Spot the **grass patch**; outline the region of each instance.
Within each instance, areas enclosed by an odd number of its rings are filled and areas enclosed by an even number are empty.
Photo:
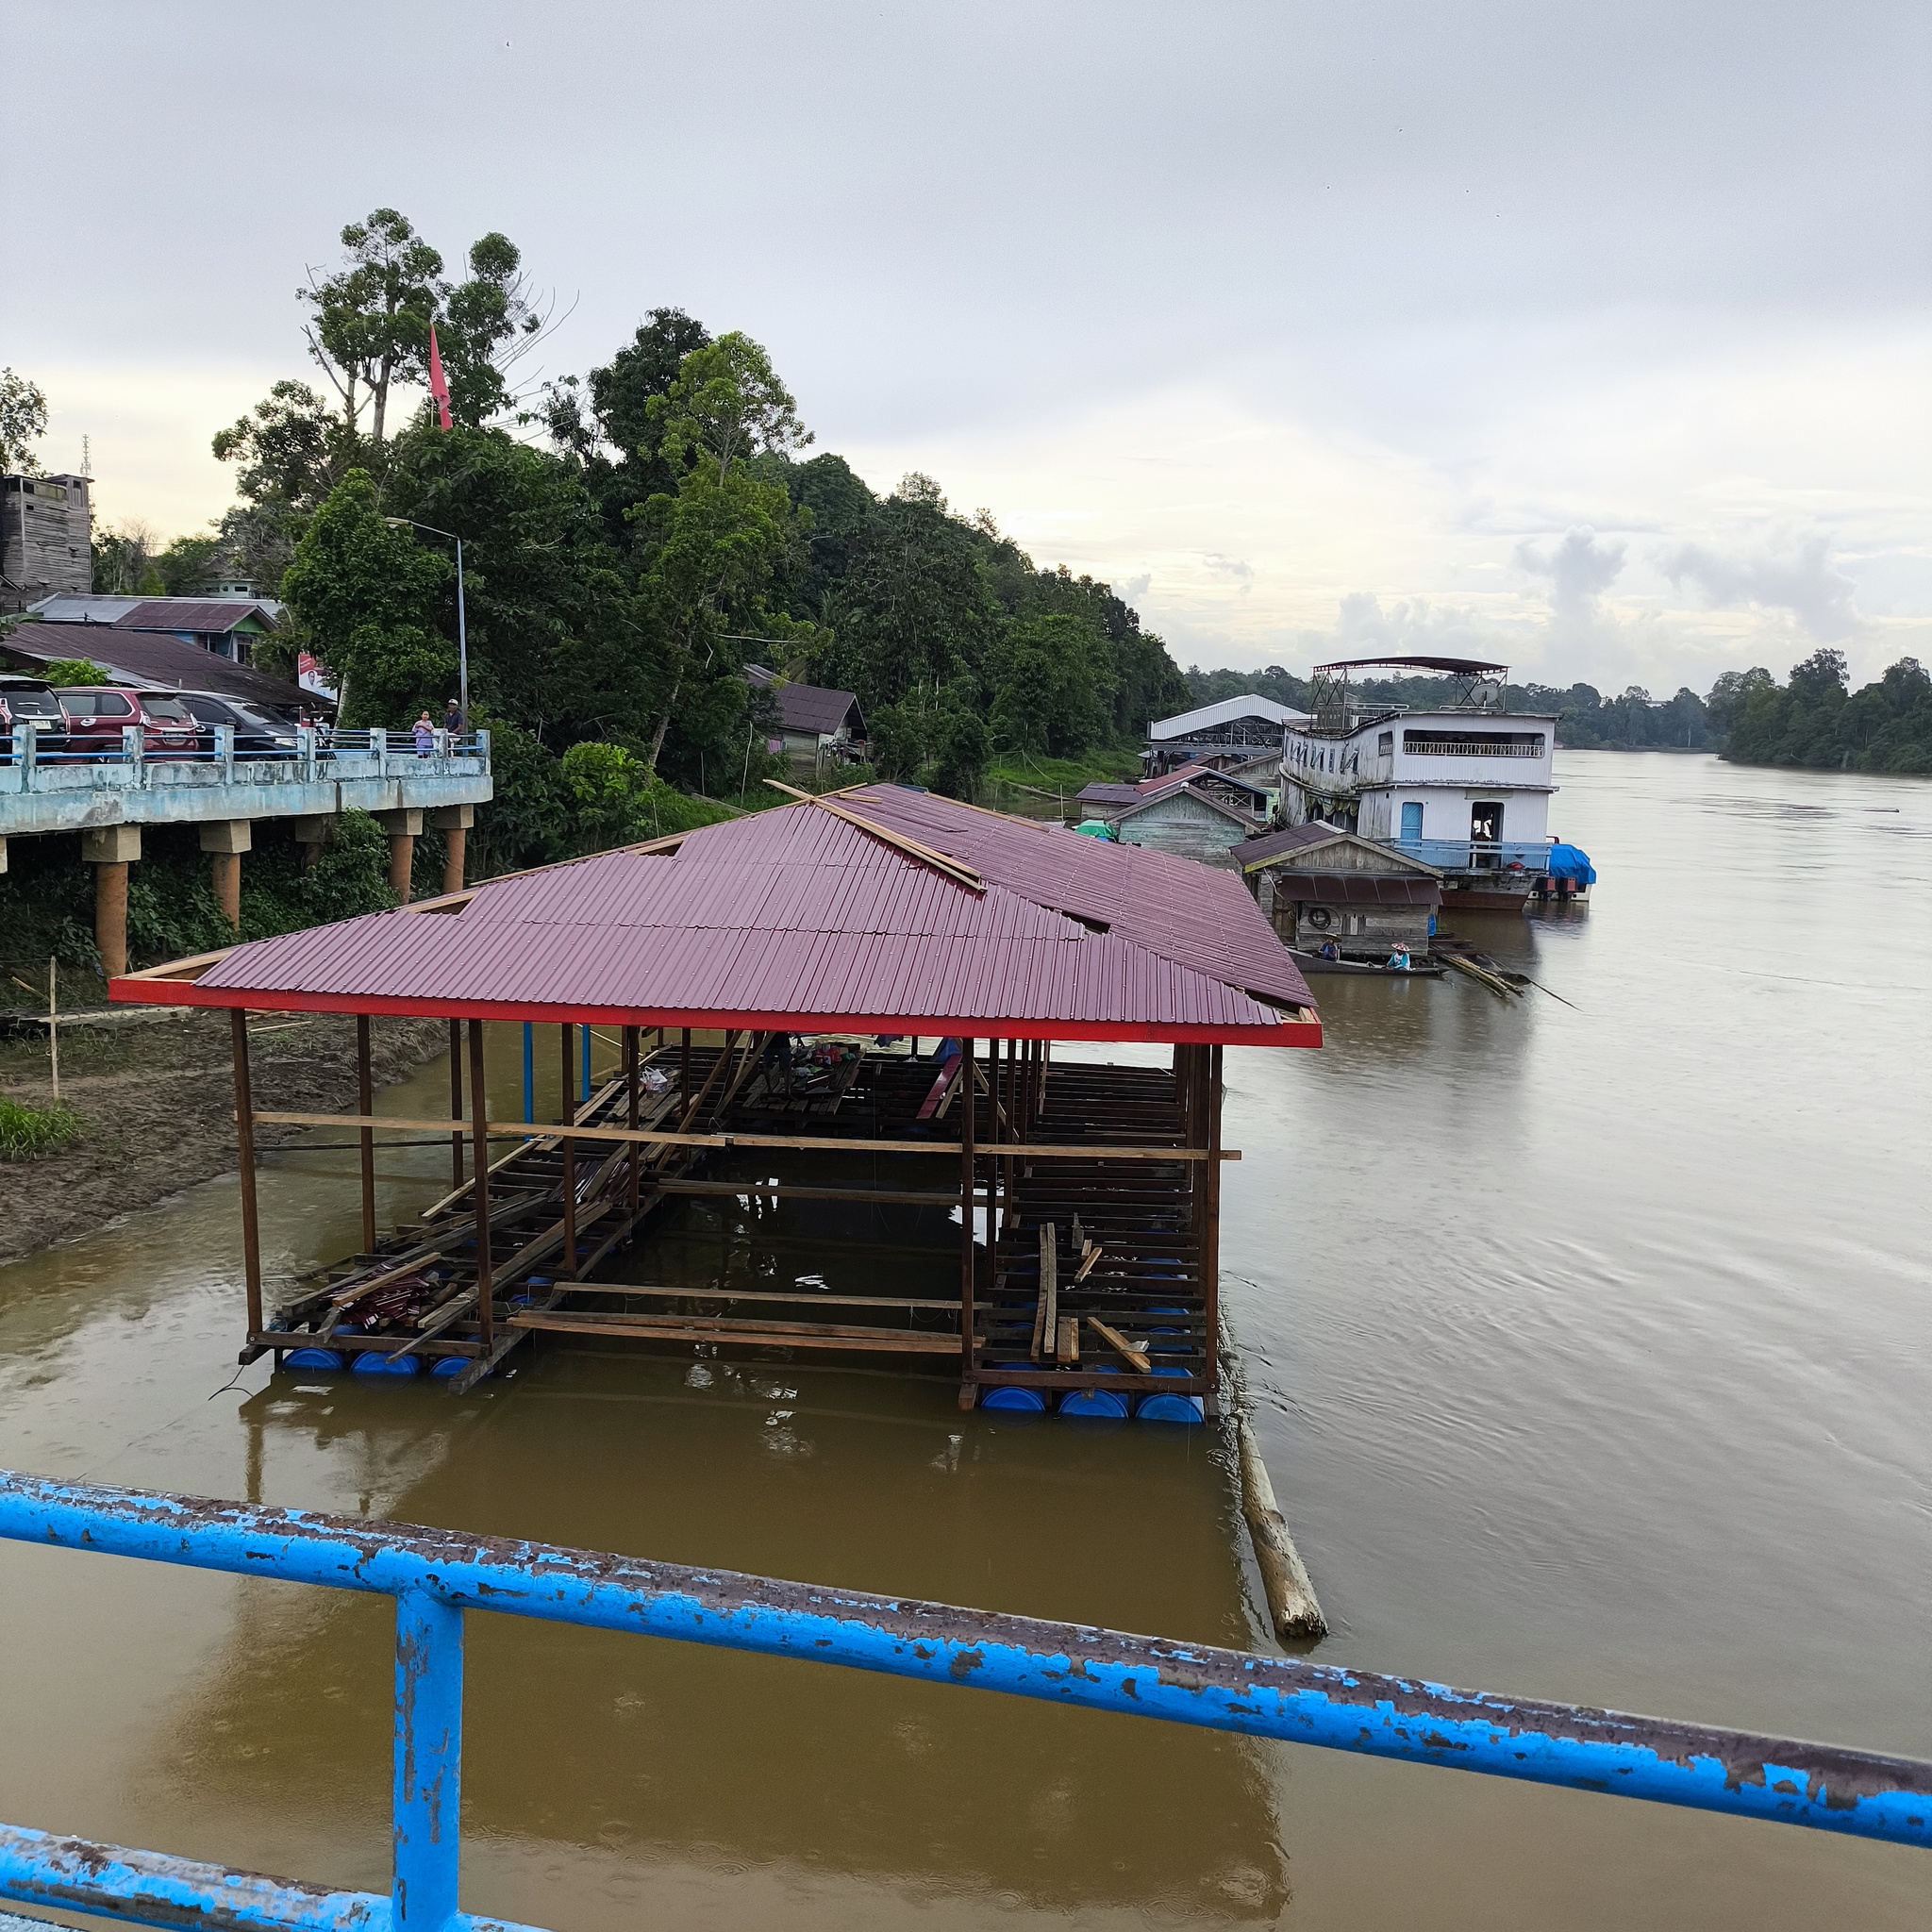
[[[0,1097],[0,1161],[28,1161],[43,1157],[77,1138],[83,1130],[81,1116],[60,1102],[42,1108]]]
[[[1030,787],[1036,790],[1062,793],[1070,799],[1088,783],[1138,779],[1141,774],[1139,747],[1097,747],[1076,758],[1009,755],[996,759],[989,769],[989,779],[995,784]]]

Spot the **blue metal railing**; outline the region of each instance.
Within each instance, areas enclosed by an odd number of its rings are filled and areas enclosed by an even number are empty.
[[[1624,1714],[1453,1690],[1432,1683],[1072,1624],[437,1529],[0,1474],[0,1538],[388,1595],[396,1599],[391,1896],[333,1890],[17,1827],[0,1826],[0,1897],[156,1925],[352,1932],[502,1932],[503,1922],[462,1914],[458,1903],[462,1612],[472,1608],[740,1649],[1264,1737],[1932,1847],[1932,1763]]]
[[[1392,838],[1387,841],[1396,850],[1442,870],[1509,870],[1518,868],[1534,874],[1547,871],[1549,848],[1547,842],[1518,842]]]

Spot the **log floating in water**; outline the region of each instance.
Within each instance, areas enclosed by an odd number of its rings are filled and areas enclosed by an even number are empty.
[[[1248,1420],[1249,1402],[1244,1377],[1224,1321],[1221,1327],[1221,1360],[1230,1392],[1242,1505],[1275,1632],[1283,1641],[1324,1638],[1328,1628],[1307,1571],[1277,1506],[1272,1485]]]

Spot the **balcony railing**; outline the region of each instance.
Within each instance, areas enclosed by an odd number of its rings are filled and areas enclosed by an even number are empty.
[[[1490,870],[1542,873],[1548,871],[1548,843],[1519,843],[1465,840],[1395,839],[1385,841],[1407,856],[1445,871]]]
[[[1402,749],[1408,756],[1473,758],[1541,758],[1547,754],[1547,741],[1539,734],[1530,734],[1522,739],[1505,738],[1497,741],[1429,737],[1406,732]]]
[[[706,1644],[1222,1730],[1756,1818],[1924,1847],[1932,1845],[1932,1762],[1557,1704],[1508,1699],[1339,1666],[974,1609],[440,1529],[67,1483],[0,1472],[0,1539],[386,1595],[395,1599],[391,1895],[346,1891],[16,1826],[0,1825],[0,1898],[153,1925],[315,1932],[519,1932],[458,1907],[464,1611],[473,1609]],[[19,1628],[9,1630],[15,1670],[28,1667]]]

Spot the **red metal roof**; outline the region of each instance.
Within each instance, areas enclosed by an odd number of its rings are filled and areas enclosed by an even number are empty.
[[[691,834],[675,854],[615,852],[480,886],[458,910],[383,912],[236,947],[196,979],[115,980],[115,998],[270,1008],[417,1012],[501,1019],[593,1020],[603,1024],[1319,1044],[1320,1026],[1310,1016],[1283,1015],[1201,964],[1117,930],[1101,934],[991,877],[976,891],[817,806],[801,803]],[[1236,884],[1239,905],[1279,951],[1254,904]]]
[[[883,784],[840,794],[840,803],[974,868],[988,880],[1082,921],[1095,923],[1162,956],[1234,986],[1286,1004],[1313,1006],[1306,982],[1246,889],[1233,873],[1146,847],[1114,844],[1047,824],[1011,819],[931,793]]]

